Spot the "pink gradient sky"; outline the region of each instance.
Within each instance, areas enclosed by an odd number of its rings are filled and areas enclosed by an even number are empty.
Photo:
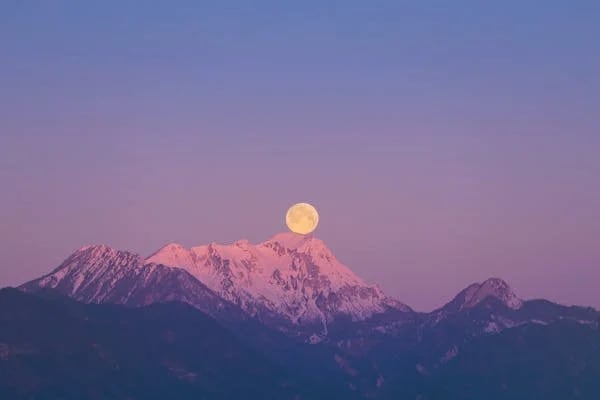
[[[100,4],[10,5],[1,13],[0,44],[6,56],[0,64],[0,286],[16,285],[52,270],[71,252],[84,244],[103,243],[148,255],[169,240],[189,246],[215,241],[229,243],[241,238],[262,241],[285,229],[284,216],[288,205],[305,200],[317,206],[322,219],[316,234],[356,273],[419,310],[429,310],[444,303],[469,283],[495,275],[508,281],[522,297],[546,297],[554,301],[600,306],[600,143],[600,49],[597,7],[549,4],[543,10],[533,3],[509,1],[497,6],[465,3],[403,6],[391,1],[378,8],[360,2],[326,3],[308,1],[300,5],[204,6],[191,2],[175,10],[166,4],[139,9],[133,2],[106,2]]]

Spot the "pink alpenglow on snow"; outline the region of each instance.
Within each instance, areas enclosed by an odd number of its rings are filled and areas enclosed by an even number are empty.
[[[285,316],[293,322],[321,320],[326,330],[326,322],[336,313],[345,314],[358,321],[384,311],[389,307],[408,310],[408,307],[386,296],[378,286],[367,284],[347,267],[339,262],[323,242],[312,236],[303,236],[290,232],[279,234],[264,242],[254,245],[245,240],[228,245],[211,244],[187,249],[177,244],[169,244],[146,259],[147,263],[160,264],[184,269],[224,298],[237,304],[247,311],[263,308]]]

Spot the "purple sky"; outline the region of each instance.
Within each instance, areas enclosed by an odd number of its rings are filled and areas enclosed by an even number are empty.
[[[494,275],[506,279],[522,297],[546,297],[554,301],[600,306],[600,27],[600,6],[595,2],[540,2],[511,0],[495,4],[462,1],[407,5],[396,1],[228,2],[155,2],[140,9],[139,1],[3,3],[0,14],[0,286],[16,285],[52,270],[76,247],[101,242],[147,255],[170,240],[189,246],[215,241],[227,243],[244,237],[258,243],[285,229],[284,214],[290,204],[306,200],[317,206],[322,219],[317,233],[341,260],[369,282],[377,282],[390,294],[422,311],[441,305],[468,284]]]

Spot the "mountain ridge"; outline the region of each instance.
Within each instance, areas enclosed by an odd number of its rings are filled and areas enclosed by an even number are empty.
[[[177,300],[189,303],[215,317],[222,308],[240,308],[251,317],[255,317],[292,331],[301,326],[317,337],[327,336],[329,324],[342,316],[358,321],[392,310],[412,312],[411,308],[385,294],[378,286],[368,284],[339,261],[321,240],[311,235],[303,236],[291,233],[281,233],[264,242],[255,245],[246,240],[239,240],[229,245],[212,243],[187,249],[178,243],[169,243],[145,258],[135,253],[115,249],[105,245],[87,245],[74,252],[61,265],[42,277],[26,283],[20,288],[31,291],[39,287],[50,287],[81,301],[95,303],[109,302],[134,305],[143,305],[166,300]]]
[[[168,301],[179,301],[187,303],[214,317],[232,314],[239,316],[243,315],[236,307],[221,298],[184,270],[150,263],[145,263],[140,255],[126,251],[117,250],[105,245],[92,245],[83,247],[73,253],[60,265],[48,274],[19,286],[25,291],[35,291],[39,288],[50,288],[84,303],[112,303],[139,306]]]
[[[324,242],[311,235],[304,236],[291,233],[280,233],[261,243],[253,244],[246,240],[239,240],[227,245],[215,243],[187,248],[175,242],[166,244],[146,258],[131,252],[118,250],[106,245],[85,246],[76,251],[50,273],[22,285],[21,289],[32,291],[42,288],[53,288],[77,300],[89,303],[112,303],[138,306],[167,301],[180,301],[190,304],[214,318],[225,320],[255,318],[265,324],[314,343],[327,339],[332,324],[361,324],[365,329],[381,332],[396,332],[398,327],[411,321],[433,327],[442,322],[462,319],[461,315],[476,315],[480,320],[470,329],[481,334],[499,331],[530,321],[545,323],[556,319],[558,315],[567,316],[580,311],[559,307],[548,313],[544,307],[524,307],[530,302],[520,299],[508,284],[500,278],[490,278],[482,282],[469,285],[444,306],[431,312],[416,312],[405,304],[385,294],[378,285],[368,284],[338,260]]]

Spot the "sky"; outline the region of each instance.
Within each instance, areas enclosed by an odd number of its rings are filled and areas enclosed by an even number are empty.
[[[190,246],[212,242],[231,243],[243,237],[257,243],[285,230],[285,211],[294,202],[311,202],[321,213],[317,233],[340,259],[360,276],[418,310],[430,310],[445,303],[468,284],[494,276],[504,278],[522,298],[545,298],[562,303],[600,306],[600,24],[600,3],[592,1],[325,1],[105,1],[101,2],[8,0],[0,3],[0,286],[17,285],[50,271],[79,246],[101,243],[147,255],[171,240]]]

